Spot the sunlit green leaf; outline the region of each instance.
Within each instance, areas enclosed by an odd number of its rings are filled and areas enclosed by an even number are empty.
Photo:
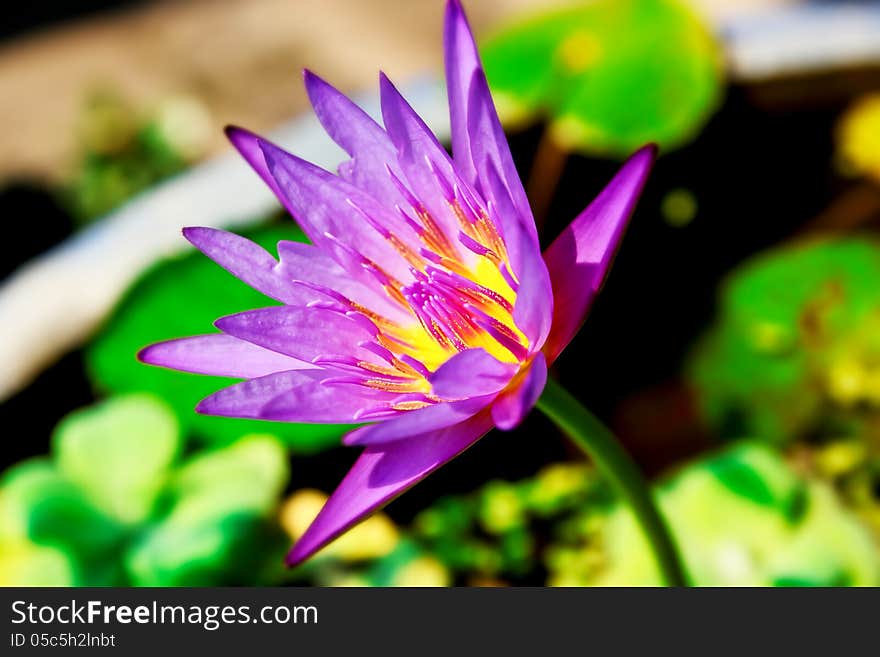
[[[176,472],[166,492],[169,507],[167,515],[156,520],[131,549],[126,559],[126,568],[135,584],[147,586],[191,586],[213,584],[258,583],[262,569],[282,562],[285,540],[269,518],[288,479],[287,456],[282,445],[273,436],[247,436],[229,446],[196,455]]]
[[[126,558],[126,567],[132,580],[138,585],[171,586],[235,583],[258,583],[265,574],[261,569],[281,564],[286,541],[270,518],[288,478],[287,457],[282,445],[273,436],[256,435],[243,438],[228,446],[195,455],[176,472],[166,492],[168,511],[165,516],[154,520],[151,526],[133,546]]]
[[[50,461],[43,459],[34,459],[17,465],[6,472],[0,482],[0,509],[2,516],[0,527],[0,541],[14,543],[26,540],[41,545],[52,546],[73,554],[92,555],[105,555],[115,550],[125,533],[125,528],[97,509],[78,486],[60,474]]]
[[[833,491],[824,484],[801,480],[776,452],[760,444],[742,444],[718,455],[692,463],[661,488],[660,503],[683,554],[687,569],[696,584],[711,586],[793,585],[880,584],[880,561],[867,528],[837,500]],[[659,584],[657,566],[630,511],[622,506],[609,518],[602,531],[603,551],[609,563],[593,583],[608,585]],[[802,497],[800,512],[793,516],[789,507],[796,498]],[[719,476],[719,471],[729,476],[732,469],[738,471],[738,477]],[[751,471],[747,478],[740,476],[745,468]]]
[[[56,428],[53,438],[54,454],[59,471],[84,492],[94,504],[106,513],[124,523],[139,522],[148,516],[159,491],[164,484],[169,468],[179,451],[181,440],[177,420],[169,408],[155,397],[143,393],[114,398],[75,412],[63,419]]]
[[[880,257],[880,244],[866,239],[812,241],[786,246],[751,259],[735,271],[720,291],[720,307],[714,324],[688,359],[687,374],[698,396],[702,413],[720,434],[728,436],[749,435],[780,442],[807,434],[830,433],[835,437],[855,432],[866,408],[880,409]]]
[[[205,499],[218,511],[230,509],[249,510],[259,513],[268,513],[277,503],[278,498],[289,477],[287,457],[282,445],[275,437],[266,435],[250,435],[224,448],[200,453],[192,458],[177,471],[170,482],[168,494],[179,500]]]
[[[76,585],[75,568],[65,552],[51,547],[41,546],[28,541],[0,540],[0,586],[6,587],[29,586],[72,586]]]
[[[195,497],[182,503],[168,519],[145,533],[125,554],[125,567],[131,582],[137,586],[198,586],[248,584],[252,585],[265,583],[264,574],[270,572],[273,562],[281,565],[286,543],[282,535],[261,515],[251,511],[218,513],[209,500]]]
[[[797,509],[799,497],[803,487],[790,470],[770,451],[746,446],[729,450],[711,459],[705,460],[705,467],[729,490],[756,504],[774,507],[781,510]]]
[[[597,0],[551,12],[546,12],[507,28],[486,41],[482,50],[485,68],[503,119],[519,121],[543,112],[549,115],[554,136],[565,148],[623,156],[651,140],[666,148],[684,143],[694,136],[720,102],[722,79],[720,48],[707,27],[679,0]]]

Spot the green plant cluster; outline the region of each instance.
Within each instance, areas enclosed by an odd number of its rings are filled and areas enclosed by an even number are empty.
[[[143,393],[114,397],[70,414],[55,428],[50,455],[27,460],[7,470],[0,480],[0,583],[5,585],[148,586],[182,586],[265,583],[278,580],[286,542],[273,516],[288,478],[288,462],[283,446],[273,435],[248,435],[222,448],[187,455],[178,420],[168,407],[157,398]]]
[[[548,119],[552,136],[566,150],[623,157],[650,141],[666,149],[682,145],[695,136],[720,103],[723,87],[722,50],[708,27],[680,0],[597,0],[543,13],[507,27],[487,39],[481,48],[486,73],[502,118],[509,122],[524,122],[542,115]]]
[[[208,120],[203,109],[192,99],[166,99],[152,111],[143,115],[117,93],[101,90],[90,97],[79,119],[78,131],[80,146],[79,158],[61,192],[62,199],[77,222],[86,223],[115,209],[136,194],[182,170],[205,154],[207,145],[202,138]]]

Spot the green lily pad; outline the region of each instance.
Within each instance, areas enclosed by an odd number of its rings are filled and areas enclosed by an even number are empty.
[[[105,513],[123,523],[137,523],[148,516],[181,445],[178,423],[172,411],[160,400],[148,394],[133,394],[111,399],[68,415],[57,425],[53,438],[53,447],[58,470],[85,493],[93,503]]]
[[[171,506],[167,515],[155,522],[129,550],[125,560],[126,570],[134,584],[147,586],[188,586],[247,583],[258,583],[281,563],[286,540],[269,518],[287,481],[288,473],[286,452],[276,438],[264,435],[246,437],[229,446],[196,456],[178,470],[167,491]]]
[[[198,454],[178,469],[169,485],[169,493],[179,500],[196,498],[208,500],[215,509],[244,509],[266,514],[273,509],[289,477],[288,460],[283,446],[275,437],[267,435],[250,435],[227,447]]]
[[[696,346],[688,360],[686,374],[697,395],[699,407],[707,422],[724,437],[748,435],[774,442],[785,442],[806,434],[855,435],[864,416],[864,409],[880,409],[880,318],[880,243],[867,239],[813,241],[789,245],[758,256],[739,267],[720,290],[720,308],[714,324]]]
[[[759,444],[746,443],[688,465],[660,490],[659,501],[681,550],[688,571],[695,583],[704,586],[811,585],[842,585],[876,586],[880,580],[880,560],[869,531],[852,512],[845,508],[828,485],[800,478],[773,449]],[[622,506],[604,524],[602,538],[608,565],[593,585],[650,585],[660,583],[655,561],[629,509]],[[730,473],[730,463],[738,463],[735,469],[752,471],[745,486],[742,478],[719,477],[719,471]],[[791,500],[802,497],[798,517],[791,516]]]
[[[100,557],[113,552],[124,537],[124,527],[97,509],[79,487],[59,473],[48,459],[33,459],[19,464],[8,470],[0,481],[0,542],[13,544],[24,541],[57,548],[67,553]]]
[[[280,532],[265,519],[254,513],[245,511],[219,516],[209,514],[210,509],[204,505],[205,514],[194,514],[190,522],[175,518],[154,528],[125,553],[125,570],[134,586],[185,586],[256,585],[269,583],[263,574],[272,572],[271,563],[282,564],[286,542]]]
[[[798,501],[802,499],[803,489],[801,483],[773,452],[758,445],[745,445],[725,452],[705,462],[706,469],[711,473],[729,490],[756,504],[776,508],[785,511],[791,510],[802,511],[803,507]]]
[[[548,114],[553,137],[565,149],[624,157],[647,142],[655,142],[665,149],[678,146],[693,138],[720,103],[722,91],[722,60],[719,45],[706,25],[678,0],[599,0],[542,14],[506,28],[484,42],[482,53],[485,69],[500,112],[505,122],[522,122],[539,114]]]
[[[148,345],[162,340],[213,332],[213,321],[222,316],[274,304],[275,302],[236,279],[201,253],[192,253],[158,264],[134,285],[86,353],[89,375],[100,389],[114,393],[135,392],[152,392],[172,407],[185,434],[193,433],[200,439],[216,444],[227,444],[248,433],[270,432],[282,438],[291,449],[303,453],[313,452],[336,444],[348,426],[294,424],[214,417],[196,414],[193,409],[201,399],[236,381],[229,379],[188,374],[142,364],[136,360],[137,351]],[[264,228],[247,236],[274,253],[277,242],[283,239],[305,241],[303,234],[292,225]]]
[[[50,586],[67,587],[76,585],[75,568],[65,552],[54,548],[35,544],[27,541],[13,542],[0,542],[0,587],[18,587],[29,586],[46,587]]]

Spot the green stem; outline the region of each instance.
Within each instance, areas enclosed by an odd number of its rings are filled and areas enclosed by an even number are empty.
[[[678,552],[666,523],[658,511],[648,484],[635,464],[609,429],[558,383],[550,377],[537,405],[578,447],[594,460],[599,471],[610,480],[621,496],[628,502],[652,549],[659,568],[668,586],[688,586],[687,578]]]

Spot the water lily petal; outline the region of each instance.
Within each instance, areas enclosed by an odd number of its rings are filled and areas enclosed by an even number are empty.
[[[374,352],[359,346],[359,343],[372,341],[375,336],[375,328],[362,316],[348,315],[326,308],[315,307],[281,306],[248,311],[224,317],[215,321],[215,326],[227,334],[288,356],[307,362],[322,358],[347,357],[360,361],[383,363]]]
[[[444,29],[444,53],[446,81],[449,104],[452,147],[453,156],[458,169],[472,185],[477,186],[477,178],[471,155],[470,142],[467,127],[467,114],[470,84],[474,73],[480,66],[479,56],[465,15],[459,2],[452,0],[446,6]]]
[[[457,353],[437,369],[428,379],[436,396],[447,399],[460,399],[490,394],[497,392],[506,386],[517,370],[517,365],[499,361],[482,348],[474,348]]]
[[[295,566],[351,527],[383,506],[472,445],[493,427],[488,413],[481,413],[463,422],[442,430],[387,444],[367,447],[304,534],[293,547],[286,559],[288,565]]]
[[[294,285],[282,275],[278,268],[278,262],[269,252],[248,239],[226,231],[207,227],[189,227],[183,229],[183,234],[192,244],[222,267],[247,284],[262,293],[283,303],[296,304],[306,304],[316,296],[308,290]]]
[[[311,241],[334,255],[335,259],[354,275],[362,277],[366,263],[362,262],[361,257],[366,257],[377,267],[401,281],[411,280],[410,265],[388,238],[389,232],[402,241],[415,243],[416,235],[403,221],[381,206],[370,196],[339,177],[268,142],[260,141],[269,170],[281,189],[292,214]]]
[[[527,337],[533,351],[542,347],[550,331],[554,301],[549,273],[533,230],[527,228],[521,220],[496,168],[490,162],[485,171],[487,183],[493,198],[490,216],[500,228],[508,253],[510,266],[519,283],[513,317],[514,321]]]
[[[488,83],[481,68],[474,73],[471,83],[468,104],[467,126],[472,158],[479,182],[479,189],[486,191],[488,186],[487,176],[490,167],[496,169],[509,194],[516,212],[515,216],[520,220],[524,229],[537,241],[537,230],[529,202],[514,162],[491,96]]]
[[[376,285],[370,285],[349,275],[336,261],[316,246],[299,242],[282,241],[277,244],[280,262],[279,272],[289,281],[300,281],[326,289],[341,295],[379,315],[403,325],[414,321],[411,311],[389,297],[387,293]],[[315,297],[331,298],[316,292]]]
[[[517,426],[529,412],[538,400],[546,384],[548,374],[546,361],[542,353],[538,353],[535,357],[528,372],[520,385],[499,395],[491,407],[491,414],[496,427],[502,430],[509,430]]]
[[[380,91],[383,119],[389,136],[397,149],[397,160],[413,192],[440,227],[449,243],[463,258],[470,258],[471,254],[459,245],[457,237],[460,227],[457,219],[450,209],[446,195],[456,183],[464,185],[459,179],[448,154],[432,132],[386,76],[380,74]]]
[[[444,30],[444,46],[446,81],[449,99],[453,154],[456,166],[466,180],[476,189],[487,195],[486,167],[491,164],[497,168],[518,212],[536,234],[529,204],[514,162],[490,93],[473,35],[459,0],[451,0],[447,3]]]
[[[436,431],[460,423],[474,415],[484,408],[494,399],[494,394],[454,402],[438,403],[419,409],[405,412],[394,418],[378,423],[356,429],[346,435],[342,442],[347,445],[375,445],[420,436],[429,431]]]
[[[603,282],[631,214],[635,206],[656,156],[657,147],[650,145],[636,151],[599,195],[560,235],[544,253],[553,288],[554,305],[552,330],[543,349],[551,364],[579,330],[594,299]]]
[[[356,422],[359,415],[367,411],[375,412],[387,408],[392,399],[397,396],[352,386],[338,387],[325,385],[323,381],[339,373],[325,370],[300,370],[296,371],[279,372],[249,380],[224,388],[202,400],[196,407],[196,412],[211,415],[296,422],[327,423],[347,423]]]
[[[139,352],[138,359],[145,363],[192,373],[238,378],[253,378],[263,376],[274,372],[301,369],[314,369],[313,365],[258,346],[225,334],[209,334],[166,341],[148,346]]]
[[[293,214],[293,209],[289,204],[285,196],[269,170],[259,142],[266,140],[243,128],[236,126],[227,126],[224,131],[228,139],[260,177],[270,188],[289,213]]]
[[[339,167],[339,175],[361,189],[369,192],[387,207],[392,208],[396,204],[404,204],[405,200],[391,179],[386,168],[390,166],[397,175],[401,175],[396,163],[397,151],[383,127],[350,99],[320,77],[307,70],[304,74],[305,86],[316,115],[330,137],[353,158]]]

